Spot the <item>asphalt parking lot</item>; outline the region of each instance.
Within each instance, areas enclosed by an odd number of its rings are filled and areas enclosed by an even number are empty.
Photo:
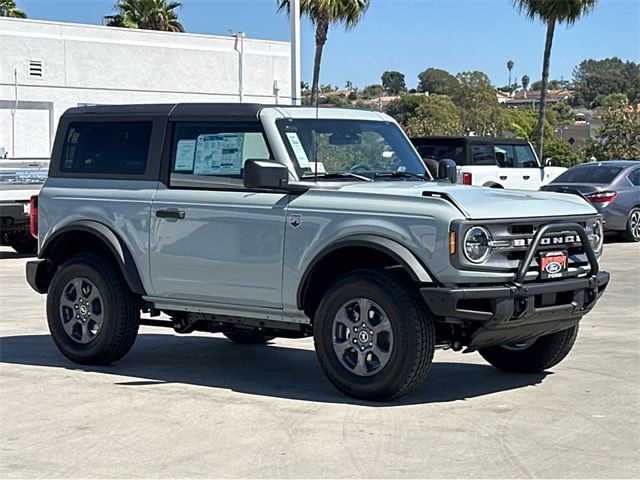
[[[347,399],[331,387],[317,364],[310,340],[277,340],[266,346],[240,346],[216,335],[178,336],[165,329],[143,327],[130,354],[112,367],[75,366],[58,353],[47,332],[43,297],[30,290],[24,279],[24,259],[5,247],[0,248],[0,478],[66,477],[101,478],[141,477],[328,478],[423,477],[575,478],[586,477],[629,478],[640,477],[640,244],[608,243],[600,267],[612,273],[611,286],[593,313],[584,318],[578,340],[568,359],[550,371],[533,375],[501,373],[483,362],[479,355],[439,351],[426,382],[397,403],[373,405]]]

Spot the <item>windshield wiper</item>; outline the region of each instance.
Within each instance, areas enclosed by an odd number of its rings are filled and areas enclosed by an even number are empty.
[[[375,172],[375,178],[408,178],[406,177],[416,178],[425,181],[430,180],[426,176],[422,174],[418,174],[410,172],[395,171],[395,172]]]
[[[330,173],[322,173],[317,175],[317,179],[336,178],[343,178],[350,177],[359,179],[365,181],[370,182],[374,181],[372,179],[352,172],[332,172]],[[302,176],[302,178],[315,178],[315,175],[311,174],[307,174]]]

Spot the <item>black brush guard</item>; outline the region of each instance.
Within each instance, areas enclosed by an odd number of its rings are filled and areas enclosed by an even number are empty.
[[[599,271],[597,259],[584,228],[576,223],[547,224],[537,231],[512,281],[506,284],[472,287],[447,288],[437,287],[424,287],[419,290],[433,314],[455,323],[462,321],[481,322],[479,327],[464,341],[468,351],[495,345],[524,341],[566,329],[578,324],[581,318],[592,309],[608,284],[610,277],[608,273]],[[573,231],[580,237],[582,246],[588,258],[590,269],[586,276],[577,278],[567,278],[525,283],[526,276],[539,248],[541,240],[546,234]]]

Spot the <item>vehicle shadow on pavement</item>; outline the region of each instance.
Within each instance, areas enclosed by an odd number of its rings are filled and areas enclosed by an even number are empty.
[[[0,338],[0,363],[73,369],[130,377],[140,379],[115,381],[116,386],[124,388],[162,384],[184,384],[227,389],[241,393],[307,401],[378,406],[423,404],[456,401],[538,384],[550,373],[528,374],[511,374],[500,371],[490,366],[464,363],[434,363],[425,382],[410,393],[394,402],[374,403],[351,399],[336,391],[324,376],[312,350],[286,347],[275,344],[257,346],[236,344],[222,338],[192,337],[178,338],[174,335],[158,334],[140,334],[130,353],[114,365],[102,367],[77,365],[68,360],[58,351],[49,335],[8,336]]]

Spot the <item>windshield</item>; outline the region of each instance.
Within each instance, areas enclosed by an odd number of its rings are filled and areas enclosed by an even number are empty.
[[[617,167],[607,166],[604,164],[576,166],[564,172],[550,183],[576,183],[599,184],[610,184],[613,180],[624,167]]]
[[[366,179],[382,178],[383,174],[396,174],[400,177],[417,180],[430,179],[420,158],[396,124],[376,121],[312,119],[287,119],[276,121],[277,125],[293,161],[298,165],[303,178],[314,176],[317,171],[318,177],[345,174],[345,178],[351,179],[359,177]]]

